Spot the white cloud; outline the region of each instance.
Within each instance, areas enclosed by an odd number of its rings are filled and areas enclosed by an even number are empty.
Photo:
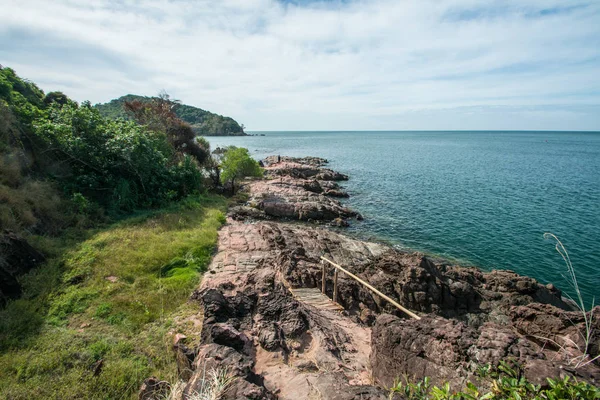
[[[223,0],[75,1],[17,0],[3,4],[0,14],[0,61],[47,90],[63,90],[78,100],[103,102],[127,93],[153,95],[163,88],[182,101],[234,117],[254,129],[600,129],[600,42],[600,2],[518,1],[489,2],[483,7],[480,1],[393,0],[312,2],[302,6],[267,0]]]

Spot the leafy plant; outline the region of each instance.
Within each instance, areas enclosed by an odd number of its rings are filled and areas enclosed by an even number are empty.
[[[61,168],[57,172],[57,179],[64,181],[64,188],[75,195],[74,199],[80,208],[85,205],[81,197],[94,200],[117,212],[122,211],[131,211],[135,208],[159,205],[166,201],[173,200],[198,191],[201,183],[201,174],[196,164],[187,156],[176,163],[171,162],[172,153],[164,133],[147,130],[143,127],[132,122],[106,120],[86,102],[80,107],[54,104],[49,108],[48,118],[37,120],[34,131],[47,147],[46,154],[52,154],[50,162],[60,161]]]
[[[235,194],[235,181],[245,177],[253,176],[255,177],[262,176],[263,172],[257,161],[250,156],[248,149],[230,146],[224,154],[221,163],[222,172],[220,178],[223,183],[229,183],[231,186],[232,194]]]
[[[404,383],[398,380],[389,390],[390,392],[390,400],[397,393],[405,396],[408,400],[419,399],[425,399],[430,389],[430,378],[426,377],[422,380],[416,383],[410,382],[405,376]]]
[[[426,377],[418,382],[410,382],[405,377],[404,382],[397,381],[389,390],[389,396],[390,400],[397,394],[408,400],[539,400],[589,400],[600,399],[600,389],[587,383],[578,381],[568,377],[555,379],[547,379],[550,387],[543,390],[540,385],[534,385],[526,379],[519,365],[509,363],[502,360],[496,368],[488,366],[480,367],[486,376],[493,377],[492,381],[480,388],[468,381],[463,391],[453,391],[449,383],[445,383],[440,387],[436,386],[430,387],[430,379]]]
[[[542,398],[550,400],[565,400],[588,399],[600,399],[600,389],[599,389],[584,382],[573,381],[569,376],[562,379],[547,379],[550,387],[551,388],[541,391]]]
[[[527,380],[518,366],[514,367],[502,360],[498,366],[498,370],[501,374],[496,380],[492,382],[492,392],[496,397],[503,398],[513,398],[517,400],[523,398],[527,398],[527,395],[539,392],[540,387],[532,384]]]

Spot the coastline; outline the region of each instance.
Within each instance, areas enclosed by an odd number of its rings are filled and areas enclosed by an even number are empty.
[[[600,264],[600,254],[598,248],[600,219],[594,199],[599,196],[596,176],[588,172],[598,169],[598,139],[567,132],[555,134],[547,143],[539,135],[523,133],[490,135],[467,133],[437,132],[430,134],[400,132],[360,134],[322,132],[312,133],[271,132],[264,137],[214,139],[213,146],[235,145],[248,148],[255,159],[262,159],[277,152],[301,158],[307,154],[330,159],[330,167],[352,177],[344,184],[351,197],[343,203],[365,215],[365,223],[353,225],[371,235],[391,240],[410,248],[434,254],[446,254],[458,260],[465,258],[472,264],[487,270],[495,268],[511,269],[545,283],[552,282],[574,296],[560,276],[565,272],[564,264],[551,242],[543,239],[544,232],[556,233],[568,249],[579,276],[579,283],[584,297],[592,299],[600,282],[596,266]],[[563,160],[562,177],[574,177],[568,180],[560,179],[552,172],[553,159],[558,156]]]
[[[309,398],[316,393],[327,399],[386,399],[388,388],[402,375],[417,380],[429,377],[435,385],[447,382],[458,388],[475,378],[476,365],[496,364],[512,358],[522,366],[525,376],[534,383],[544,384],[547,377],[575,376],[593,383],[600,379],[600,368],[593,363],[575,371],[569,370],[569,360],[577,355],[578,334],[583,322],[581,316],[562,300],[560,291],[552,285],[542,285],[533,279],[505,270],[486,272],[474,267],[463,267],[416,252],[400,251],[383,243],[368,242],[343,234],[349,219],[362,218],[360,214],[342,205],[339,199],[348,196],[337,183],[350,178],[326,168],[327,160],[316,158],[269,157],[264,161],[267,178],[245,182],[246,202],[230,208],[225,227],[220,231],[217,254],[192,298],[202,304],[204,321],[199,349],[190,353],[183,337],[174,344],[183,361],[180,370],[189,370],[185,394],[199,390],[204,371],[211,368],[227,368],[236,378],[225,398]],[[339,312],[319,308],[294,295],[294,289],[322,288],[320,259],[324,254],[368,282],[405,307],[419,314],[421,320],[407,319],[406,315],[347,277],[340,276],[338,302],[345,311]],[[331,267],[327,274],[326,295],[333,295]],[[563,344],[558,349],[548,344],[549,340]],[[544,342],[534,338],[542,334],[550,338]]]

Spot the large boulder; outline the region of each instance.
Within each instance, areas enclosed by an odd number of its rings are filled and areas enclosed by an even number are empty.
[[[548,304],[532,303],[527,305],[512,307],[509,314],[512,326],[521,334],[531,338],[547,348],[559,352],[555,357],[566,362],[572,362],[572,360],[586,360],[597,357],[600,353],[600,306],[595,307],[593,311],[587,314],[591,321],[589,338],[587,348],[587,359],[583,353],[586,349],[586,343],[585,338],[587,334],[586,323],[583,313],[579,311],[566,311]],[[600,360],[595,363],[600,366]]]
[[[577,367],[574,360],[583,353],[571,353],[572,349],[553,349],[547,344],[550,340],[539,340],[540,335],[551,335],[552,330],[570,332],[582,327],[570,324],[563,326],[561,322],[553,321],[539,331],[542,325],[527,324],[521,319],[530,313],[522,309],[514,309],[514,317],[520,329],[528,327],[536,336],[521,335],[514,325],[489,322],[477,327],[472,327],[458,320],[430,316],[417,320],[408,320],[385,314],[378,317],[372,331],[372,343],[371,364],[374,378],[376,382],[387,387],[391,385],[399,378],[405,376],[417,381],[429,376],[433,384],[440,385],[447,381],[455,388],[463,387],[467,381],[477,381],[476,371],[479,366],[490,365],[498,365],[502,361],[511,361],[522,367],[526,377],[536,384],[547,384],[546,378],[561,378],[565,376],[575,377],[596,384],[600,378],[600,368],[592,363]],[[531,311],[544,320],[562,311],[550,305],[542,305],[542,308],[553,308],[543,317],[535,311]]]

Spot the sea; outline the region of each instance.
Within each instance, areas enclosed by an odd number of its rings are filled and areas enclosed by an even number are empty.
[[[269,155],[316,156],[328,159],[330,168],[349,175],[351,180],[341,183],[351,196],[345,203],[362,214],[365,221],[353,223],[348,233],[364,239],[383,241],[400,249],[419,251],[466,266],[476,266],[484,270],[507,269],[532,277],[545,284],[552,283],[568,294],[575,296],[564,260],[555,248],[556,241],[544,238],[544,233],[551,233],[560,239],[569,254],[585,304],[590,305],[594,297],[600,302],[600,132],[468,131],[386,131],[277,132],[249,132],[256,136],[236,137],[207,137],[212,148],[234,145],[248,148],[253,157],[260,159]]]

